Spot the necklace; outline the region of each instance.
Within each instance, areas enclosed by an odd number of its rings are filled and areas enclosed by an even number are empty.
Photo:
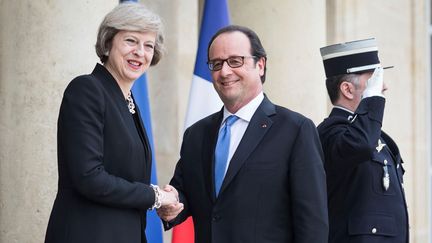
[[[131,114],[135,114],[135,105],[133,100],[131,96],[131,92],[129,92],[126,99],[128,103],[128,107],[129,111]]]

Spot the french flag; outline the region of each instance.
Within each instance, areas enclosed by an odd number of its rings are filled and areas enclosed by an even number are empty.
[[[220,110],[223,104],[213,87],[210,71],[207,66],[207,52],[208,44],[212,36],[221,28],[230,24],[228,6],[226,0],[206,0],[205,3],[199,38],[198,50],[195,65],[194,73],[190,91],[185,124],[185,128],[187,128],[199,120],[211,114]],[[187,220],[173,229],[172,243],[194,243],[194,235],[193,220],[190,216]]]

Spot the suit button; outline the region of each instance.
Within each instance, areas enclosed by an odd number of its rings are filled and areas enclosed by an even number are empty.
[[[212,221],[215,222],[220,220],[220,216],[216,215],[215,214],[212,218]]]
[[[374,234],[378,231],[377,230],[376,228],[372,228],[371,232]]]

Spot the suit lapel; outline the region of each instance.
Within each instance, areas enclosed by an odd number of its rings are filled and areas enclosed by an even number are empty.
[[[214,153],[218,134],[220,126],[223,116],[223,110],[219,111],[216,115],[211,118],[210,126],[205,129],[209,132],[209,136],[204,136],[203,141],[203,146],[202,157],[204,174],[205,178],[204,178],[207,191],[209,196],[214,203],[216,199],[215,195],[214,182]]]
[[[129,111],[126,101],[120,88],[116,81],[106,68],[99,64],[97,64],[92,74],[96,76],[100,80],[114,102],[126,129],[129,136],[132,137],[136,136],[137,133],[136,128],[137,130],[133,117]],[[146,132],[142,123],[141,117],[139,112],[138,105],[135,103],[139,119],[139,128],[144,136],[142,139],[138,132],[138,134],[143,145],[147,153],[146,160],[146,167],[151,169],[151,153],[150,144],[148,140]]]
[[[123,121],[128,132],[132,138],[135,133],[135,123],[131,114],[127,106],[127,103],[119,86],[113,76],[109,72],[106,68],[99,64],[97,64],[93,74],[101,80],[103,84],[106,89],[110,94],[110,96],[116,105],[121,118]]]
[[[99,64],[97,64],[93,73],[96,77],[102,81],[102,83],[106,89],[110,94],[110,96],[114,101],[120,113],[122,118],[126,117],[131,118],[131,119],[125,120],[123,121],[127,122],[127,126],[128,124],[129,126],[131,121],[133,124],[133,121],[130,115],[127,105],[126,101],[119,86],[114,78],[109,72],[106,68]]]
[[[230,183],[239,171],[247,159],[261,141],[265,135],[271,127],[273,123],[272,119],[268,118],[275,113],[275,106],[265,97],[263,101],[254,114],[246,130],[244,135],[229,164],[229,166],[220,190],[220,196],[224,190]],[[214,162],[213,167],[214,169]]]
[[[139,133],[142,144],[143,142],[144,149],[146,153],[146,158],[145,162],[146,162],[147,171],[151,171],[152,161],[152,151],[150,147],[150,144],[145,127],[142,121],[142,120],[139,108],[136,102],[135,103],[135,109],[137,113],[138,117],[138,128],[140,131]],[[150,178],[151,178],[150,174],[149,177]],[[141,136],[142,133],[142,138]]]

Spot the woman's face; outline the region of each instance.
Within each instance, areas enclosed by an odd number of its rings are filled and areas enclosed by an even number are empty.
[[[114,37],[112,41],[112,46],[108,55],[108,59],[105,65],[106,67],[118,82],[123,83],[129,83],[134,81],[142,75],[147,69],[149,67],[154,54],[154,50],[156,38],[156,33],[150,32],[122,31],[119,31]]]

